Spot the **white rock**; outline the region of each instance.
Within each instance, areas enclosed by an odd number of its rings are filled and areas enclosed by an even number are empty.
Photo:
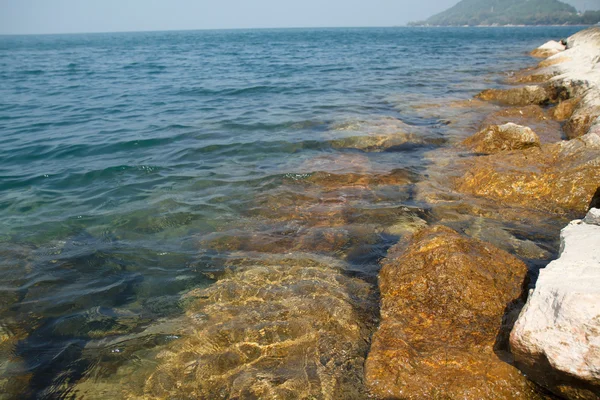
[[[511,333],[510,340],[512,350],[518,367],[533,380],[560,395],[570,398],[577,398],[585,392],[585,398],[600,398],[600,226],[575,220],[561,231],[561,248],[560,257],[541,270],[535,289],[530,296]],[[595,210],[585,219],[594,218],[600,210]]]
[[[600,225],[600,209],[596,208],[591,208],[584,220],[585,223],[589,224]]]
[[[561,43],[553,40],[551,40],[538,47],[538,49],[543,50],[552,50],[561,51],[565,50],[565,46]]]

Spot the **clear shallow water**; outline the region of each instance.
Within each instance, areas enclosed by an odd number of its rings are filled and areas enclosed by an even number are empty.
[[[533,28],[463,28],[309,29],[172,32],[0,37],[0,315],[5,357],[19,358],[19,364],[3,362],[0,376],[27,377],[27,394],[34,396],[65,379],[75,383],[104,349],[81,358],[81,349],[94,340],[136,332],[159,318],[175,318],[182,313],[181,293],[211,284],[234,251],[301,251],[332,255],[350,263],[353,274],[372,280],[377,270],[377,260],[398,237],[371,227],[367,236],[361,230],[367,220],[372,225],[390,225],[389,210],[399,206],[417,207],[409,188],[427,166],[423,153],[457,134],[444,118],[443,109],[436,114],[420,112],[419,105],[471,98],[479,90],[501,84],[502,72],[534,63],[525,53],[547,40],[567,37],[580,27],[539,27]],[[409,132],[413,139],[382,152],[355,145],[355,136],[392,134],[397,131]],[[347,235],[344,245],[320,246],[328,236],[327,226],[342,226]]]

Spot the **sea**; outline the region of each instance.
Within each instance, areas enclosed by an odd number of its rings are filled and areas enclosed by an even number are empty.
[[[178,340],[178,335],[141,335],[160,320],[184,325],[186,292],[210,287],[231,270],[228,260],[245,255],[311,253],[343,262],[346,273],[375,287],[380,260],[399,237],[386,227],[397,224],[393,210],[424,208],[408,184],[374,187],[372,177],[402,176],[402,182],[425,179],[430,153],[473,133],[481,114],[446,105],[468,100],[485,88],[506,86],[505,79],[514,71],[537,63],[526,53],[544,42],[568,37],[582,27],[557,27],[365,28],[217,30],[56,35],[0,36],[0,386],[5,388],[4,398],[76,398],[77,385],[96,376],[109,376],[118,366],[137,357],[122,343],[143,337],[145,348]]]

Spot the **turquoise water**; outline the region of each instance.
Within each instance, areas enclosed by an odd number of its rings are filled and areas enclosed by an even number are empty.
[[[424,172],[424,152],[446,143],[455,133],[441,114],[420,113],[418,105],[470,98],[482,89],[501,85],[502,72],[534,64],[526,52],[546,41],[570,36],[578,27],[538,27],[530,28],[398,28],[199,31],[31,36],[0,36],[0,304],[1,336],[16,338],[4,351],[22,361],[18,366],[2,363],[0,377],[28,376],[27,396],[41,396],[69,370],[69,381],[77,381],[91,362],[79,355],[90,340],[133,332],[160,318],[181,315],[181,292],[211,284],[233,250],[257,250],[230,244],[258,232],[272,248],[282,237],[316,225],[292,213],[278,214],[278,210],[310,192],[305,185],[317,173],[387,174],[400,170],[413,177]],[[357,276],[372,280],[377,270],[377,261],[396,238],[381,233],[357,252],[342,255]],[[409,191],[387,188],[375,193],[378,203],[367,196],[355,204],[355,220],[372,215],[373,205],[418,207]],[[400,131],[408,131],[418,140],[377,151],[351,144],[356,137]]]

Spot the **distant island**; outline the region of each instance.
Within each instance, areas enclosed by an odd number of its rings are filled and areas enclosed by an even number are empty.
[[[600,22],[600,11],[588,11],[579,14],[573,6],[557,0],[463,0],[449,9],[433,16],[424,21],[412,22],[407,25],[412,26],[478,26],[482,25],[493,26],[518,25],[593,25]]]

